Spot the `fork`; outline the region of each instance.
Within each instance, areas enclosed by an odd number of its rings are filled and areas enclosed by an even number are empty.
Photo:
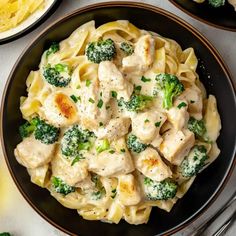
[[[223,206],[223,207],[216,212],[209,220],[201,225],[191,234],[188,236],[198,236],[202,235],[203,232],[219,217],[225,210],[235,202],[236,198],[236,191],[235,191],[230,198]],[[218,236],[222,234],[231,224],[234,221],[235,217],[235,211],[232,216],[215,232],[214,236]],[[224,230],[223,231],[223,232],[220,231]]]

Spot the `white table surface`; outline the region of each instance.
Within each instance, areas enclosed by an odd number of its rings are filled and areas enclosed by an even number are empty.
[[[58,230],[48,223],[35,212],[24,199],[16,188],[5,165],[2,155],[0,153],[0,232],[6,231],[11,233],[15,236],[65,236],[65,234]],[[53,16],[52,16],[36,30],[17,40],[8,44],[0,45],[0,96],[2,96],[2,92],[6,81],[12,67],[24,48],[50,23],[69,12],[80,7],[97,2],[103,2],[99,0],[64,0],[60,7]],[[204,35],[208,38],[217,49],[223,57],[236,81],[236,32],[231,32],[220,30],[202,23],[193,19],[172,5],[166,0],[136,0],[139,1],[155,5],[165,9],[179,16],[194,26]],[[236,177],[236,171],[234,171],[226,187],[211,207],[196,221],[174,236],[185,236],[196,229],[197,226],[208,219],[214,212],[222,206],[231,195],[235,189]],[[222,221],[225,221],[233,210],[233,206],[222,218],[221,221],[215,224],[210,231],[206,232],[205,235],[210,236],[219,226]],[[236,235],[236,222],[226,233],[227,236],[232,236]]]

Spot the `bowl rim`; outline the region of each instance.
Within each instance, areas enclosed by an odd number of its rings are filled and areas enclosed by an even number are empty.
[[[197,20],[203,23],[208,25],[222,30],[236,32],[236,27],[231,27],[220,25],[217,24],[204,19],[194,14],[187,10],[176,2],[175,0],[169,0],[169,2],[170,2],[176,7],[182,11],[196,20]],[[235,13],[236,15],[236,12]]]
[[[233,80],[230,72],[227,66],[219,53],[206,37],[201,34],[198,30],[191,25],[174,14],[170,12],[159,7],[144,3],[137,2],[117,1],[113,1],[111,2],[102,2],[88,5],[84,7],[79,8],[65,15],[54,21],[45,28],[40,34],[36,35],[29,45],[28,44],[16,61],[8,77],[4,88],[1,102],[0,119],[0,136],[2,147],[4,157],[9,171],[18,189],[24,198],[29,204],[42,218],[55,227],[65,233],[76,236],[76,234],[71,232],[53,221],[37,208],[34,204],[28,197],[21,187],[16,178],[14,174],[9,161],[6,153],[5,142],[3,135],[3,113],[6,101],[8,89],[16,72],[17,67],[26,53],[53,27],[59,24],[76,15],[91,11],[97,9],[113,7],[127,7],[134,8],[143,9],[157,13],[162,15],[172,20],[181,25],[189,31],[199,39],[210,51],[218,63],[228,79],[231,88],[233,92],[235,104],[236,102],[236,84]],[[183,222],[159,235],[171,235],[179,231],[189,225],[196,220],[210,207],[220,194],[226,185],[231,175],[236,164],[235,151],[236,153],[236,146],[233,151],[233,157],[230,164],[227,169],[224,176],[221,181],[217,188],[207,202],[191,216]]]
[[[59,6],[61,4],[62,0],[54,0],[51,4],[50,6],[41,16],[26,27],[19,31],[9,36],[0,39],[0,45],[6,44],[13,41],[18,39],[24,36],[33,31],[37,28],[43,23],[51,16],[53,15]]]

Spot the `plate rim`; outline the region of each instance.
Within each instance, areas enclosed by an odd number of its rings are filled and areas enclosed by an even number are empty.
[[[219,25],[214,23],[201,18],[201,17],[198,16],[194,14],[187,10],[183,7],[177,3],[176,2],[175,0],[169,0],[170,4],[171,3],[177,8],[182,11],[196,20],[197,20],[209,26],[210,26],[223,30],[227,31],[236,32],[236,27],[231,27]],[[235,13],[236,15],[236,10]]]
[[[6,164],[15,184],[20,192],[24,198],[29,204],[42,218],[55,227],[63,232],[73,236],[77,235],[69,230],[64,228],[52,220],[39,210],[28,197],[21,187],[16,178],[7,157],[6,152],[5,145],[5,141],[3,137],[3,112],[5,105],[9,86],[11,83],[17,67],[21,61],[27,51],[31,49],[47,32],[52,27],[54,27],[62,22],[63,22],[74,15],[81,14],[90,10],[113,7],[127,7],[143,9],[151,11],[162,15],[173,20],[184,27],[199,39],[210,51],[224,72],[229,82],[234,98],[234,102],[236,105],[236,85],[230,72],[228,67],[221,56],[218,51],[205,36],[200,33],[197,29],[178,16],[173,13],[159,7],[152,5],[144,3],[139,2],[115,1],[110,2],[102,2],[88,5],[77,9],[67,14],[62,16],[50,24],[39,34],[31,40],[30,44],[25,48],[16,61],[8,77],[3,91],[1,103],[0,118],[0,135],[3,153]],[[162,233],[157,235],[170,235],[178,232],[189,225],[200,217],[215,201],[225,187],[236,165],[236,160],[235,156],[236,150],[236,146],[234,147],[232,159],[226,172],[219,185],[207,202],[204,203],[202,207],[186,220],[174,227]]]
[[[25,28],[24,28],[18,32],[14,33],[14,34],[1,39],[0,40],[0,45],[6,44],[18,39],[24,36],[33,31],[37,28],[43,23],[52,15],[53,15],[59,6],[61,4],[62,0],[54,0],[51,4],[51,5],[37,20],[33,22]]]

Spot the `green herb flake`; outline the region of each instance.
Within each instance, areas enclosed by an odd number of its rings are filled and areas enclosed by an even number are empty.
[[[186,107],[188,105],[184,102],[182,102],[177,106],[179,110],[180,109],[183,107]]]
[[[103,104],[103,100],[101,99],[99,99],[97,106],[98,108],[102,108]]]
[[[138,85],[136,86],[134,86],[134,90],[140,92],[142,88],[142,86]]]
[[[111,95],[113,98],[117,98],[117,92],[115,91],[111,91]]]
[[[110,192],[112,193],[111,198],[114,199],[116,197],[117,191],[118,190],[114,189]]]
[[[91,83],[91,80],[86,80],[86,87],[89,87]]]
[[[103,142],[98,146],[96,148],[97,153],[100,153],[109,149],[110,148],[110,144],[108,140],[109,139],[105,139],[101,141]]]
[[[80,156],[78,156],[74,158],[71,164],[72,167],[75,163],[76,163],[83,159],[85,159],[82,155]]]
[[[91,103],[95,103],[95,101],[91,98],[90,97],[88,101]]]
[[[106,110],[110,109],[110,106],[108,104],[106,107]]]
[[[157,122],[155,124],[156,127],[160,127],[161,121]]]
[[[192,103],[196,103],[195,102],[194,100],[190,100],[191,105]]]
[[[150,122],[149,119],[145,119],[144,123],[146,123]]]
[[[150,82],[152,80],[149,78],[147,78],[143,76],[142,75],[141,80],[142,82],[147,83],[145,82]]]
[[[119,150],[123,153],[125,153],[125,149],[121,149]]]
[[[70,97],[76,104],[78,102],[78,98],[74,95],[71,95]]]
[[[100,127],[104,125],[103,122],[99,122],[99,125]]]
[[[114,150],[110,150],[109,152],[110,154],[114,154],[116,152]]]

